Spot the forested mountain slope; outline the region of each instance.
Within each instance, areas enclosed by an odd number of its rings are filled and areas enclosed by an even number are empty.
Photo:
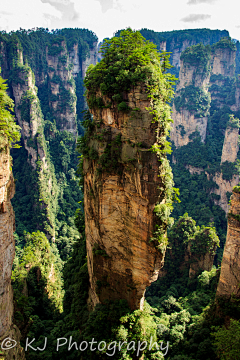
[[[79,236],[73,222],[73,218],[82,196],[75,173],[77,164],[77,157],[75,146],[77,134],[82,132],[80,121],[82,117],[81,112],[84,108],[83,87],[83,80],[88,62],[96,62],[96,52],[97,38],[92,32],[85,30],[65,29],[49,33],[46,29],[39,29],[35,31],[27,31],[23,30],[10,34],[0,33],[2,75],[9,80],[10,94],[15,102],[15,111],[17,120],[22,129],[22,149],[13,152],[14,166],[14,172],[16,180],[16,195],[13,201],[16,217],[18,244],[24,245],[24,232],[31,232],[39,229],[45,232],[48,238],[56,242],[62,258],[66,259],[71,250],[71,245]]]

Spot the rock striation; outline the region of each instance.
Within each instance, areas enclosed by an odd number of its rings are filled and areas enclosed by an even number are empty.
[[[240,232],[240,194],[238,189],[234,189],[231,198],[231,204],[230,211],[228,215],[228,224],[227,237],[223,255],[220,278],[219,281],[216,296],[229,297],[233,294],[240,298],[240,238],[239,236]]]
[[[131,309],[142,308],[145,290],[158,277],[158,273],[163,264],[164,251],[159,250],[151,239],[155,230],[155,225],[159,222],[154,211],[155,206],[159,199],[159,189],[162,185],[162,179],[159,175],[159,165],[157,155],[148,150],[156,141],[156,124],[152,122],[152,116],[146,108],[151,105],[144,88],[139,86],[124,96],[129,108],[128,112],[118,111],[116,106],[104,108],[96,108],[91,110],[96,126],[94,131],[91,135],[89,146],[97,152],[100,159],[106,154],[105,163],[100,166],[99,161],[92,159],[84,159],[83,167],[84,177],[84,194],[85,226],[90,282],[90,300],[93,306],[106,300],[126,299]],[[103,95],[103,101],[106,106],[111,100]]]

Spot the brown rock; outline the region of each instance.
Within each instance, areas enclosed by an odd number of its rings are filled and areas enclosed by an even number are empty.
[[[133,110],[128,113],[119,112],[114,108],[93,110],[94,120],[98,122],[102,121],[100,131],[106,133],[104,140],[98,142],[92,139],[90,145],[96,149],[100,156],[109,143],[113,143],[117,136],[121,135],[121,141],[118,145],[114,145],[113,153],[118,153],[117,166],[99,173],[97,160],[84,159],[84,188],[85,226],[88,260],[88,267],[90,278],[90,300],[93,306],[106,300],[126,299],[131,309],[141,308],[143,304],[145,288],[158,278],[158,273],[163,264],[163,253],[156,248],[156,244],[150,241],[155,230],[155,224],[159,222],[154,212],[154,208],[159,199],[164,197],[162,179],[159,175],[159,163],[156,155],[148,150],[156,141],[156,124],[152,124],[152,117],[146,109],[149,105],[149,101],[143,89],[138,87],[127,95],[128,104]],[[91,133],[91,139],[97,134],[97,126],[93,135]],[[140,143],[144,144],[144,148],[136,145]],[[109,102],[104,96],[104,103]]]
[[[12,233],[15,231],[15,218],[13,209],[10,201],[14,195],[15,189],[14,181],[11,169],[11,158],[8,144],[4,144],[0,149],[0,345],[7,338],[9,337],[17,342],[17,346],[10,350],[3,351],[4,359],[10,360],[14,359],[19,360],[24,360],[25,358],[24,352],[20,345],[20,339],[21,335],[18,328],[12,324],[13,316],[13,293],[11,283],[12,266],[15,254],[15,241]]]
[[[240,193],[233,191],[231,198],[231,203],[230,212],[228,218],[228,224],[227,237],[223,255],[220,278],[219,281],[216,296],[230,297],[233,294],[240,298]]]

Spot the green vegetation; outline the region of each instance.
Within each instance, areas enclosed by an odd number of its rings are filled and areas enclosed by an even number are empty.
[[[195,118],[199,118],[204,117],[209,115],[209,111],[211,100],[210,94],[199,87],[195,87],[194,85],[190,85],[185,87],[178,92],[177,92],[175,97],[174,99],[174,103],[177,111],[180,112],[181,109],[185,109],[194,114]]]
[[[215,51],[217,49],[227,49],[235,51],[237,50],[235,43],[230,37],[223,37],[223,38],[219,40],[219,41],[212,45],[212,51]]]
[[[16,142],[20,140],[20,127],[15,123],[14,118],[12,114],[14,109],[14,104],[12,99],[8,96],[6,91],[7,89],[6,80],[3,80],[1,76],[0,79],[0,147],[1,147],[7,144],[11,145],[14,142]],[[16,145],[14,145],[14,147],[19,147]],[[1,73],[1,69],[0,67],[0,71]]]
[[[214,175],[221,172],[224,180],[230,181],[238,171],[235,164],[227,162],[221,163],[222,151],[226,129],[230,130],[239,127],[239,112],[231,110],[230,106],[234,105],[236,101],[235,96],[238,85],[238,81],[235,77],[225,76],[218,74],[211,74],[210,81],[209,93],[206,93],[203,89],[194,87],[194,85],[190,85],[180,90],[176,95],[174,101],[176,110],[180,112],[182,108],[190,111],[195,117],[208,116],[208,121],[206,134],[206,138],[203,143],[197,128],[189,137],[190,143],[177,149],[173,146],[172,160],[174,159],[172,166],[175,184],[180,190],[180,198],[181,202],[175,205],[172,217],[176,218],[183,215],[186,210],[201,225],[214,221],[221,244],[218,253],[218,261],[221,259],[226,235],[226,221],[224,212],[217,205],[220,198],[214,193],[218,187],[214,180]],[[218,48],[228,48],[234,52],[235,46],[228,38],[223,38],[219,43],[214,44],[210,48],[198,45],[187,49],[182,53],[181,57],[184,62],[193,61],[195,66],[199,60],[198,68],[206,69],[207,56]],[[188,168],[190,166],[197,168],[196,173],[190,174]],[[181,135],[185,137],[185,129],[177,128]]]
[[[211,75],[210,82],[211,80],[211,85],[209,89],[210,92],[212,97],[214,97],[214,105],[215,105],[219,106],[222,102],[225,106],[229,105],[228,106],[234,105],[236,101],[235,97],[236,87],[237,87],[237,83],[235,78],[225,77],[220,74],[213,74],[215,75]]]
[[[77,47],[80,62],[85,59],[97,40],[95,34],[85,29],[65,29],[50,31],[39,28],[35,30],[22,30],[8,34],[0,31],[0,50],[7,56],[8,70],[4,58],[0,56],[4,76],[9,76],[9,93],[13,95],[13,86],[26,86],[29,76],[36,76],[39,87],[37,95],[32,91],[25,92],[19,108],[22,118],[31,125],[38,117],[38,131],[27,138],[27,146],[38,152],[35,171],[31,164],[31,157],[24,147],[12,151],[14,176],[16,180],[16,193],[13,202],[16,218],[16,257],[14,262],[13,279],[15,302],[15,321],[22,333],[22,346],[27,338],[35,338],[34,347],[43,348],[44,338],[48,337],[48,346],[44,352],[29,349],[26,355],[28,360],[78,359],[85,360],[106,359],[106,352],[85,351],[81,353],[73,347],[68,352],[68,344],[56,352],[56,339],[62,337],[71,338],[79,344],[83,341],[105,341],[109,345],[113,341],[153,341],[170,347],[165,357],[156,348],[152,351],[143,350],[145,360],[199,360],[238,359],[239,311],[239,300],[233,299],[213,304],[219,272],[214,266],[210,271],[200,271],[195,277],[189,278],[189,267],[207,252],[214,252],[220,238],[220,249],[215,264],[221,260],[226,231],[226,214],[215,204],[220,197],[212,192],[218,187],[213,180],[213,174],[221,171],[225,180],[229,180],[236,171],[234,164],[226,162],[221,165],[221,152],[226,128],[237,128],[240,114],[229,109],[235,102],[235,89],[240,85],[236,79],[217,75],[211,75],[210,97],[203,89],[191,85],[176,95],[175,104],[177,109],[186,108],[197,116],[209,116],[206,140],[202,144],[198,131],[192,134],[189,144],[178,149],[173,146],[174,163],[173,168],[175,185],[181,190],[181,203],[174,204],[173,217],[178,219],[168,233],[169,243],[163,269],[167,274],[148,289],[144,310],[131,312],[126,302],[122,300],[97,305],[91,313],[87,303],[89,287],[82,207],[83,191],[76,176],[77,160],[75,135],[63,129],[66,124],[63,114],[67,112],[73,113],[76,101],[78,131],[81,136],[78,142],[78,148],[83,155],[79,166],[81,170],[83,157],[89,162],[96,162],[100,181],[104,172],[121,172],[121,152],[123,141],[121,137],[103,130],[101,118],[93,121],[89,112],[85,112],[85,118],[82,124],[84,105],[83,97],[84,89],[81,71],[74,79],[70,75],[67,83],[63,82],[52,67],[48,69],[46,51],[58,59],[58,69],[71,73],[73,65],[68,63],[67,52]],[[112,107],[117,112],[128,112],[133,119],[139,109],[129,109],[125,92],[139,85],[144,87],[153,104],[149,110],[158,126],[158,143],[151,149],[159,156],[160,174],[164,180],[155,212],[159,219],[159,226],[153,239],[163,252],[167,245],[167,239],[162,236],[167,226],[172,224],[170,213],[172,209],[172,173],[165,155],[171,151],[167,138],[170,120],[169,104],[172,96],[173,79],[165,70],[177,74],[178,70],[169,68],[169,53],[158,54],[155,47],[149,43],[137,32],[126,30],[116,38],[106,41],[103,46],[103,62],[89,68],[86,80],[87,94],[90,108]],[[181,49],[184,42],[210,44],[229,34],[225,31],[213,31],[206,29],[187,30],[158,33],[143,28],[142,35],[160,46],[160,42],[166,40],[166,50]],[[11,116],[13,110],[12,103],[6,95],[6,84],[0,80],[0,109],[9,112],[0,115],[0,134],[11,143],[19,140],[18,129]],[[199,45],[187,50],[183,56],[186,63],[190,60],[198,65],[199,75],[208,73],[209,47]],[[136,360],[138,354],[133,347],[129,350],[123,344],[123,351],[113,354],[114,359]],[[52,94],[47,73],[53,75],[51,82],[59,85],[60,93],[56,95]],[[234,50],[233,43],[223,39],[214,49],[224,47]],[[105,250],[95,246],[94,257],[108,256]],[[190,174],[187,165],[202,168],[201,174]],[[104,146],[103,155],[99,155],[96,144]],[[46,169],[39,155],[42,150],[45,155]],[[58,107],[55,112],[49,101],[58,102]],[[77,99],[69,93],[69,86],[75,91]],[[184,137],[186,129],[180,126],[178,130]],[[144,144],[133,144],[128,140],[129,144],[140,149]],[[133,158],[128,160],[129,167],[135,164]],[[187,250],[190,258],[184,259]],[[2,108],[2,100],[8,105]],[[20,58],[23,50],[23,64]],[[64,284],[60,277],[63,272]],[[94,188],[89,195],[94,196]]]
[[[147,109],[153,117],[153,122],[158,122],[157,139],[158,143],[152,146],[151,151],[156,153],[160,162],[160,175],[165,178],[160,197],[159,203],[154,210],[159,219],[160,223],[157,228],[154,237],[150,240],[156,240],[163,251],[166,245],[165,233],[166,227],[170,225],[172,221],[169,217],[172,207],[173,183],[171,169],[165,155],[171,152],[169,143],[166,139],[169,133],[171,120],[169,103],[173,95],[172,85],[174,84],[175,77],[165,71],[171,68],[168,60],[170,55],[164,52],[160,54],[156,51],[156,46],[145,40],[140,33],[128,29],[121,32],[119,37],[115,37],[110,40],[106,40],[101,47],[101,51],[103,55],[101,62],[94,66],[89,66],[84,82],[86,87],[86,94],[90,109],[107,107],[111,106],[114,111],[129,111],[128,104],[123,100],[126,100],[126,93],[139,86],[144,89],[151,100],[151,106]],[[96,129],[96,123],[91,121],[90,114],[84,124],[87,130],[84,136],[79,143],[79,150],[83,155],[83,157],[94,160],[98,160],[98,172],[102,173],[103,171],[120,173],[122,168],[121,163],[121,139],[120,135],[110,141],[105,139],[105,148],[104,152],[99,159],[95,149],[90,146],[90,142]],[[108,133],[108,139],[112,136]],[[94,136],[98,138],[98,133]],[[104,97],[107,96],[108,102]]]
[[[211,49],[211,45],[204,46],[203,44],[199,44],[186,48],[181,54],[180,58],[183,62],[185,67],[186,66],[191,67],[195,67],[196,69],[194,75],[200,74],[202,78],[205,78],[210,72]]]
[[[240,321],[234,320],[235,319],[230,319],[230,323],[229,327],[223,326],[216,331],[213,335],[215,339],[214,346],[216,347],[217,351],[218,358],[221,360],[239,360],[240,358],[239,352],[240,336]]]

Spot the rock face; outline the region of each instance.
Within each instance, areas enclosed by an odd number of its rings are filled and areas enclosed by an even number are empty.
[[[191,114],[189,110],[185,109],[181,109],[178,113],[174,104],[173,105],[173,109],[172,116],[174,120],[171,133],[171,139],[174,143],[177,148],[188,144],[190,140],[189,136],[198,130],[200,134],[202,142],[204,142],[206,137],[207,123],[208,120],[207,117],[195,118],[194,114]]]
[[[12,324],[13,312],[13,293],[11,285],[11,278],[12,266],[15,254],[15,241],[13,235],[15,228],[15,220],[14,213],[10,199],[14,196],[15,188],[13,176],[11,170],[11,160],[9,150],[9,146],[6,144],[0,148],[0,344],[5,338],[9,337],[19,342],[20,338],[20,333],[17,327]],[[16,360],[25,359],[23,349],[19,346],[18,346],[10,351],[4,352],[5,358],[9,360],[15,358]]]
[[[84,188],[85,228],[88,258],[88,266],[90,278],[90,299],[93,305],[105,300],[126,299],[131,309],[141,308],[143,304],[145,288],[158,278],[158,273],[163,264],[163,254],[151,240],[158,220],[154,212],[154,208],[159,198],[159,190],[162,180],[159,174],[159,163],[156,155],[148,150],[156,141],[156,124],[152,123],[152,117],[146,109],[150,104],[144,89],[139,87],[128,93],[126,99],[131,110],[129,113],[118,111],[114,107],[94,110],[92,113],[97,125],[91,137],[89,145],[97,151],[100,157],[105,151],[107,163],[100,168],[97,160],[85,159],[83,168],[84,174]],[[104,103],[108,103],[110,99],[103,97]]]
[[[220,278],[219,281],[216,296],[220,296],[229,297],[233,294],[240,298],[240,286],[239,288],[240,280],[240,239],[239,235],[240,227],[240,195],[238,191],[233,191],[231,198],[231,205],[230,212],[228,218],[228,226],[227,237],[223,255]]]
[[[199,272],[200,270],[203,271],[209,271],[213,268],[214,256],[216,255],[209,252],[204,253],[206,254],[197,255],[190,257],[191,263],[190,262],[189,272],[189,276],[190,278],[195,276],[200,273]]]
[[[11,285],[11,273],[13,261],[15,254],[15,242],[13,237],[13,233],[15,229],[15,222],[13,209],[10,201],[14,194],[14,189],[15,189],[13,177],[10,168],[11,162],[10,160],[9,147],[6,145],[0,149],[0,200],[0,246],[1,250],[0,252],[1,256],[0,261],[0,275],[1,273],[0,284],[0,335],[2,335],[11,325],[13,313],[13,297]]]
[[[225,103],[225,99],[219,93],[218,88],[223,85],[224,78],[234,78],[235,65],[236,51],[227,47],[225,48],[219,48],[213,44],[211,56],[206,60],[205,69],[204,70],[193,64],[185,59],[180,61],[179,83],[177,85],[175,98],[182,95],[183,99],[181,100],[185,102],[178,110],[174,104],[173,109],[173,118],[174,122],[171,134],[171,139],[174,143],[176,147],[187,145],[190,141],[189,136],[197,130],[200,134],[202,142],[205,141],[208,122],[208,116],[199,115],[197,106],[192,106],[192,110],[188,109],[190,103],[194,100],[190,98],[186,99],[186,93],[182,93],[184,89],[192,86],[201,90],[203,95],[207,95],[209,86],[215,85],[215,88],[211,86],[211,100],[217,100],[219,106],[221,106]],[[212,75],[220,75],[221,79],[210,80]],[[199,107],[202,105],[200,102]]]
[[[222,152],[221,163],[225,162],[226,161],[234,163],[236,161],[239,148],[238,142],[239,140],[239,129],[237,128],[233,128],[232,126],[228,126],[226,129],[225,133],[225,137]]]
[[[238,185],[239,181],[239,177],[238,175],[234,175],[230,181],[226,180],[223,179],[223,177],[222,173],[216,173],[213,178],[213,181],[218,185],[218,189],[214,189],[215,194],[220,196],[220,200],[214,200],[215,204],[220,206],[225,212],[227,215],[229,208],[229,202],[227,196],[227,192],[231,194],[233,187]]]
[[[33,211],[43,213],[43,217],[37,226],[39,229],[43,229],[43,222],[45,222],[45,228],[47,229],[48,237],[55,237],[54,218],[54,214],[56,206],[58,194],[55,175],[52,169],[48,153],[44,134],[43,130],[44,122],[37,93],[37,89],[35,85],[34,75],[31,69],[27,65],[23,65],[21,52],[19,52],[19,62],[22,64],[15,70],[17,76],[12,83],[12,88],[15,105],[15,111],[18,124],[21,126],[21,133],[24,146],[28,153],[28,160],[36,174],[38,181],[31,185],[36,187],[36,193],[39,193],[39,198],[42,199],[41,202],[36,203]]]
[[[236,51],[233,51],[229,48],[224,48],[226,49],[220,48],[215,48],[212,57],[212,71],[211,69],[212,74],[220,74],[223,76],[233,77],[235,74],[235,65]]]
[[[77,134],[76,113],[76,105],[75,84],[73,78],[73,73],[76,73],[80,71],[79,59],[76,53],[79,49],[77,43],[71,52],[71,57],[70,58],[67,50],[65,40],[60,44],[53,44],[51,48],[58,49],[63,49],[57,55],[53,55],[48,50],[47,53],[48,73],[49,81],[48,85],[50,90],[49,105],[56,119],[57,125],[60,130],[66,130],[73,133],[75,135]],[[69,62],[71,58],[73,62]]]
[[[97,61],[98,50],[98,46],[97,42],[93,44],[93,48],[91,50],[90,48],[89,54],[82,62],[81,66],[82,70],[82,78],[84,78],[85,77],[88,66],[91,64],[95,65]]]
[[[207,71],[203,72],[196,66],[190,62],[181,60],[180,65],[179,82],[177,85],[175,97],[176,99],[173,105],[173,114],[172,116],[174,121],[171,133],[171,139],[177,148],[188,144],[191,140],[191,135],[196,131],[198,131],[201,137],[201,141],[205,142],[208,119],[204,114],[199,114],[198,109],[196,105],[190,109],[189,106],[192,101],[193,91],[197,91],[201,93],[201,95],[208,99],[208,88],[210,77],[210,73]],[[210,68],[210,56],[205,67]],[[180,106],[176,107],[177,101],[178,98],[180,102]],[[209,105],[206,105],[205,113],[208,112]],[[199,94],[194,94],[198,99]]]
[[[236,111],[239,109],[239,89],[235,77],[235,67],[236,49],[234,49],[234,45],[223,40],[209,47],[192,48],[192,53],[188,48],[184,53],[180,63],[179,83],[177,85],[172,117],[174,121],[171,133],[171,139],[177,148],[187,145],[194,139],[194,134],[197,130],[203,143],[204,143],[208,132],[211,128],[212,124],[208,125],[209,119],[209,111],[213,105],[213,110],[218,110],[229,105],[229,110]],[[239,177],[234,174],[230,180],[224,179],[222,173],[218,171],[214,174],[209,174],[207,169],[194,168],[194,163],[190,164],[184,164],[185,168],[189,169],[190,173],[200,173],[204,171],[208,178],[216,183],[217,187],[210,191],[221,197],[213,200],[215,205],[219,205],[227,214],[229,208],[228,203],[227,192],[231,193],[233,186],[238,185]],[[224,125],[222,131],[225,135],[222,149],[221,162],[219,162],[219,166],[226,162],[235,163],[239,149],[238,141],[239,125],[237,120],[231,115],[227,125]],[[233,92],[230,98],[226,98],[229,92]],[[198,56],[203,58],[198,64]],[[210,100],[207,106],[207,98]],[[215,112],[211,110],[211,115]],[[202,99],[199,102],[200,95]]]

